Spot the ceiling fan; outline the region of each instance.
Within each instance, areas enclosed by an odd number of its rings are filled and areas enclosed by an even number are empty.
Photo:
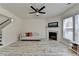
[[[40,8],[41,9],[35,8],[33,6],[29,6],[35,11],[33,12],[28,13],[30,14],[34,14],[35,13],[37,17],[39,14],[45,14],[47,12],[42,12],[42,10],[46,7],[44,6]]]

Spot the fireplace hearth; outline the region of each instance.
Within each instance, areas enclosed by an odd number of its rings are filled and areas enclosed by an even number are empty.
[[[49,40],[57,40],[57,33],[55,32],[49,32]]]

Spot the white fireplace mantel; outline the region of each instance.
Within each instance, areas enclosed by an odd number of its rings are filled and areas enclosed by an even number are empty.
[[[59,29],[57,28],[47,28],[47,38],[49,41],[49,32],[56,32],[57,34],[57,40],[58,42],[61,38],[60,33],[61,33]]]

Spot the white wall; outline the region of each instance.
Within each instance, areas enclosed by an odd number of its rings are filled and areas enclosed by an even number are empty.
[[[27,20],[28,19],[24,20],[23,24],[24,22],[23,31],[24,32],[35,32],[40,33],[40,37],[42,38],[46,38],[46,21],[43,19],[29,19]]]
[[[78,4],[73,7],[69,9],[62,14],[61,13],[61,18],[65,18],[76,14],[79,14],[79,4]]]
[[[48,32],[51,32],[49,31],[53,32],[57,32],[57,39],[59,42],[62,38],[60,37],[62,36],[61,33],[62,33],[61,28],[61,22],[62,22],[60,18],[58,17],[54,17],[56,18],[47,19],[47,25],[48,27],[48,23],[53,22],[58,22],[58,27],[54,27],[50,28],[47,27],[47,38],[49,38]]]
[[[18,37],[19,32],[21,32],[21,27],[20,29],[21,25],[21,19],[17,17],[13,14],[10,12],[6,10],[1,7],[0,8],[0,14],[13,18],[14,21],[10,24],[4,28],[2,30],[2,42],[4,46],[5,46],[17,41],[18,40],[17,36]]]

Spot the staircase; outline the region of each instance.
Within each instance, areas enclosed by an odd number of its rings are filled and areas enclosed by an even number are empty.
[[[2,34],[0,34],[0,46],[2,46]]]
[[[0,46],[3,46],[2,39],[2,29],[7,26],[7,25],[11,23],[11,19],[8,19],[0,23]]]

